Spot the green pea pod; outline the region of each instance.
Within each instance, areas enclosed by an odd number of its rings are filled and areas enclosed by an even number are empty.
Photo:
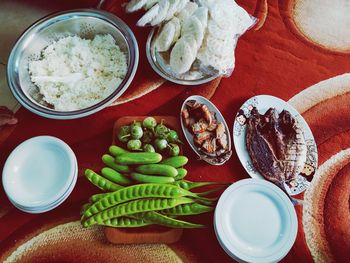
[[[124,228],[141,227],[153,224],[149,222],[147,222],[143,219],[139,218],[137,219],[126,217],[119,217],[110,219],[104,221],[98,225],[102,225],[112,227]]]
[[[169,227],[176,228],[203,228],[207,226],[200,224],[196,224],[172,218],[153,211],[149,211],[151,212],[147,212],[139,214],[140,218],[142,218],[151,223]]]
[[[123,188],[123,187],[110,181],[110,180],[104,178],[93,171],[89,169],[86,169],[84,175],[85,173],[85,177],[93,184],[102,190],[109,191],[115,191],[120,189]]]
[[[169,165],[175,168],[178,168],[183,166],[188,163],[188,158],[185,156],[175,156],[166,159],[162,161],[161,160],[161,164],[164,164]]]
[[[83,219],[85,219],[104,210],[114,206],[128,201],[144,198],[177,198],[186,196],[193,197],[197,197],[197,195],[181,188],[180,187],[168,184],[139,184],[126,187],[114,192],[103,194],[98,194],[90,197],[97,201],[86,210],[84,214]]]
[[[131,171],[131,169],[126,165],[122,165],[115,163],[115,158],[113,156],[106,154],[105,153],[102,157],[102,160],[104,164],[118,172],[123,173],[130,173]]]
[[[158,176],[150,175],[146,175],[134,172],[130,174],[131,178],[136,181],[142,183],[157,183],[161,184],[174,183],[175,181],[176,180],[172,177]]]
[[[102,223],[107,220],[113,218],[118,217],[125,216],[137,213],[160,210],[169,208],[174,207],[181,204],[190,203],[194,201],[189,198],[182,197],[180,198],[160,198],[144,199],[140,199],[120,204],[112,207],[108,209],[102,211],[88,218],[87,220],[83,221],[83,226],[86,227],[97,224]]]
[[[122,154],[127,153],[128,153],[128,151],[118,146],[113,145],[109,147],[109,150],[110,154],[111,154],[115,157]]]
[[[196,203],[188,203],[190,204],[186,204],[178,205],[178,206],[160,211],[160,213],[164,214],[168,216],[176,216],[195,215],[205,213],[212,211],[214,208],[212,207]]]
[[[216,182],[193,182],[185,180],[179,180],[181,181],[176,181],[175,184],[176,185],[186,190],[190,190],[194,188],[205,186],[214,185],[230,185],[230,183]]]
[[[176,181],[181,180],[187,175],[187,170],[183,168],[179,168],[178,169],[177,168],[178,174],[175,178]]]
[[[115,183],[123,185],[129,185],[133,182],[132,181],[123,175],[116,171],[110,168],[106,167],[104,168],[102,168],[101,172],[102,176],[103,176],[109,180]]]
[[[141,165],[137,167],[136,166],[136,171],[143,174],[152,175],[161,175],[171,177],[175,177],[178,175],[178,171],[173,167],[165,164],[149,164],[145,165]]]
[[[87,203],[83,205],[80,212],[80,215],[83,215],[84,214],[87,209],[88,211],[88,209],[92,204],[91,203]]]
[[[100,200],[104,197],[108,195],[109,194],[111,193],[99,193],[101,194],[96,194],[91,196],[89,199],[90,202],[93,203],[94,203]]]
[[[115,158],[115,162],[119,164],[126,165],[134,165],[149,164],[153,164],[158,163],[162,160],[162,156],[158,153],[146,152],[132,152],[128,153],[124,153],[120,155],[119,155]]]

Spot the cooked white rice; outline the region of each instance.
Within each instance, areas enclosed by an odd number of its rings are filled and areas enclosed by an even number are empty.
[[[54,109],[60,111],[71,111],[85,108],[93,105],[101,101],[107,97],[119,86],[126,74],[127,70],[127,63],[125,54],[120,49],[111,35],[96,35],[93,40],[83,39],[77,36],[71,36],[63,38],[45,48],[42,53],[41,59],[29,62],[29,70],[33,83],[38,87],[46,102],[54,106]]]

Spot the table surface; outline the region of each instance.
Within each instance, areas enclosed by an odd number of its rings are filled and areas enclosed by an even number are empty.
[[[180,242],[173,245],[114,246],[106,243],[100,228],[82,229],[78,223],[80,206],[87,201],[89,195],[99,192],[86,181],[82,174],[84,168],[101,169],[100,156],[107,151],[112,139],[113,123],[122,116],[159,115],[178,116],[183,100],[190,95],[201,94],[209,98],[220,110],[231,128],[233,124],[236,112],[245,100],[257,94],[270,94],[290,102],[303,116],[312,130],[318,146],[320,169],[312,181],[313,187],[306,195],[310,203],[296,207],[299,222],[297,240],[283,262],[310,262],[319,260],[345,262],[350,252],[349,213],[350,179],[349,164],[350,126],[350,73],[350,65],[348,41],[349,35],[341,35],[341,31],[331,32],[313,25],[309,20],[302,24],[302,10],[309,8],[298,1],[268,1],[264,0],[238,1],[249,13],[260,18],[259,28],[253,28],[240,38],[236,50],[236,65],[232,76],[210,85],[201,87],[185,87],[162,81],[151,70],[146,58],[143,45],[149,30],[135,27],[139,14],[125,14],[120,6],[123,1],[107,0],[104,8],[122,18],[134,30],[140,46],[140,66],[135,81],[129,89],[134,90],[143,84],[160,83],[153,91],[142,97],[119,105],[107,108],[91,116],[76,120],[61,121],[42,118],[31,113],[17,104],[6,87],[5,71],[7,56],[18,34],[39,17],[53,11],[79,7],[93,7],[97,1],[77,1],[73,4],[67,0],[59,0],[55,5],[45,6],[45,1],[32,1],[28,4],[24,1],[0,1],[0,14],[0,26],[0,105],[5,105],[14,110],[19,121],[17,125],[0,129],[0,169],[10,153],[18,144],[31,137],[41,135],[55,136],[67,142],[72,148],[78,158],[79,174],[78,182],[71,196],[58,209],[39,215],[26,214],[15,209],[8,201],[1,187],[0,194],[0,260],[31,262],[81,262],[93,259],[99,262],[133,262],[142,260],[148,262],[231,262],[216,240],[213,228],[197,230],[186,230]],[[194,180],[234,182],[248,177],[235,153],[225,165],[215,168],[198,160],[189,147],[185,146],[184,152],[190,157],[188,179]],[[332,9],[332,5],[327,9],[308,9],[310,17],[319,16]],[[337,45],[327,42],[330,37],[340,39]],[[329,203],[338,197],[336,209]],[[203,218],[212,223],[212,214]]]

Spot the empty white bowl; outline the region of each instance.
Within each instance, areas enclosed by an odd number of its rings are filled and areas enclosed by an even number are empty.
[[[68,145],[60,139],[49,136],[38,136],[25,141],[15,148],[8,158],[4,166],[2,179],[5,192],[10,200],[16,207],[29,212],[32,211],[42,212],[50,210],[64,201],[73,189],[76,181],[77,173],[77,161],[74,153]]]
[[[295,210],[290,200],[284,192],[273,184],[261,179],[245,179],[235,183],[225,190],[219,200],[215,211],[214,222],[215,231],[220,244],[227,254],[236,260],[242,262],[252,262],[261,263],[276,262],[282,259],[289,251],[295,242],[298,224]]]

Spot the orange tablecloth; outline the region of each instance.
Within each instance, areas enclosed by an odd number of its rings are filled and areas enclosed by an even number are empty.
[[[16,256],[24,261],[51,262],[106,261],[115,259],[119,262],[153,261],[168,262],[170,258],[178,257],[185,261],[198,262],[230,262],[231,260],[220,247],[216,239],[213,228],[197,230],[186,230],[180,242],[169,247],[146,247],[146,252],[141,248],[115,247],[105,244],[100,236],[79,230],[75,227],[63,227],[64,224],[78,220],[80,206],[87,200],[88,196],[98,191],[81,176],[85,168],[101,168],[100,156],[107,151],[111,141],[113,122],[120,117],[138,115],[169,115],[178,116],[182,100],[192,94],[201,93],[211,98],[224,115],[229,126],[232,127],[236,112],[242,103],[251,96],[259,94],[269,94],[288,100],[300,110],[312,129],[318,145],[320,165],[342,150],[350,146],[350,114],[350,83],[348,75],[340,75],[350,71],[350,56],[346,53],[336,53],[313,44],[297,31],[290,22],[292,1],[269,1],[267,12],[263,1],[238,1],[249,13],[257,15],[262,19],[267,14],[265,23],[260,30],[251,29],[239,41],[236,50],[236,67],[231,77],[222,79],[215,92],[215,85],[195,88],[176,85],[166,82],[156,90],[136,100],[106,109],[96,114],[82,119],[65,121],[51,120],[39,117],[22,108],[16,114],[19,122],[14,128],[7,128],[11,134],[0,146],[0,167],[2,167],[9,153],[21,142],[34,136],[43,135],[52,135],[64,140],[69,144],[77,155],[79,168],[79,179],[73,192],[65,203],[53,211],[39,215],[25,214],[14,208],[8,201],[2,189],[0,191],[0,260],[6,259],[9,255]],[[185,147],[185,153],[191,158],[188,167],[190,180],[220,181],[233,182],[248,177],[235,153],[225,165],[215,168],[198,160],[189,147]],[[143,85],[159,80],[148,64],[144,50],[148,28],[136,28],[135,24],[140,14],[125,14],[120,6],[121,1],[112,0],[107,2],[105,8],[121,17],[134,31],[139,42],[140,52],[140,65],[135,82],[130,89],[132,91]],[[324,226],[329,252],[335,261],[344,261],[350,250],[349,231],[335,225],[333,233],[325,219]],[[299,221],[299,227],[297,239],[292,249],[282,262],[312,262],[312,257],[305,238],[302,207],[296,207]],[[343,165],[335,172],[341,176],[336,186],[346,195],[338,198],[349,200],[349,186],[345,182],[349,175],[347,154]],[[340,226],[343,222],[344,214],[337,214],[332,221]],[[331,77],[335,78],[311,88],[307,88]],[[332,219],[332,214],[327,210],[327,218]],[[345,218],[349,219],[346,207]]]

